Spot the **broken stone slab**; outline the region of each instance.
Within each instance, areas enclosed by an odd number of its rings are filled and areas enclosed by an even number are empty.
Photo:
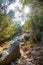
[[[15,42],[6,47],[1,51],[0,52],[0,65],[4,65],[8,64],[12,61],[19,57],[20,57],[20,53],[19,44],[18,42]]]

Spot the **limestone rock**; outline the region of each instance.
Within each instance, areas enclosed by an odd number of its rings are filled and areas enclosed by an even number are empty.
[[[8,64],[13,60],[20,56],[20,53],[19,44],[17,42],[10,44],[10,45],[5,47],[1,52],[0,50],[0,65],[4,65]]]

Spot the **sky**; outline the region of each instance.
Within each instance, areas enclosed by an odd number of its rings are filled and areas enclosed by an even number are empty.
[[[20,0],[16,0],[14,3],[10,4],[7,8],[7,13],[9,13],[11,9],[14,13],[14,18],[12,19],[13,23],[15,20],[18,24],[23,25],[25,21],[30,14],[31,9],[30,9],[29,5],[25,5],[24,8]]]

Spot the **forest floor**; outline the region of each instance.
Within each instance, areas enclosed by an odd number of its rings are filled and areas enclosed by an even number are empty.
[[[43,65],[43,44],[38,43],[37,45],[37,43],[33,43],[33,44],[28,41],[24,42],[19,42],[20,46],[19,44],[20,48],[21,57],[16,59],[15,61],[11,62],[11,64],[9,65]],[[3,48],[10,45],[8,41],[7,43],[3,44],[5,43],[1,44],[0,45],[0,50],[1,52]]]
[[[36,43],[31,44],[28,40],[27,42],[23,43],[25,42],[20,42],[20,47],[21,57],[18,59],[17,57],[16,61],[11,62],[11,64],[9,65],[43,65],[43,44],[34,44]]]

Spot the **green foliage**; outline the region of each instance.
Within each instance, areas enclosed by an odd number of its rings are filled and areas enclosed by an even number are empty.
[[[30,3],[33,4],[33,7],[32,7],[32,13],[31,13],[31,16],[30,16],[31,20],[30,21],[27,19],[27,21],[25,23],[23,27],[23,29],[28,29],[29,28],[29,24],[33,30],[38,30],[39,31],[43,30],[43,5],[42,5],[42,0],[24,0],[24,2],[25,4],[28,3],[28,4]],[[30,23],[29,23],[30,22]]]
[[[38,14],[40,15],[34,15],[31,19],[31,25],[34,30],[38,30],[38,31],[43,29],[43,14]]]
[[[43,2],[43,0],[38,0],[39,2]]]
[[[22,33],[22,27],[18,25],[17,28],[16,34],[17,33],[18,34]]]
[[[22,31],[28,30],[30,26],[30,18],[28,18],[22,27]]]
[[[43,31],[43,10],[41,5],[40,9],[40,13],[39,14],[37,13],[38,14],[34,13],[36,14],[32,13],[35,14],[29,18],[31,19],[27,19],[27,20],[23,26],[22,29],[23,27],[23,31],[29,29],[31,27],[33,30],[41,32],[39,31]]]
[[[26,20],[25,24],[22,26],[22,28],[19,25],[16,25],[14,24],[14,26],[11,25],[11,21],[3,14],[0,13],[0,42],[1,40],[5,40],[11,37],[14,34],[17,32],[17,33],[21,33],[23,29],[24,32],[25,30],[29,29],[29,27],[32,27],[33,30],[43,31],[43,1],[42,0],[24,0],[23,7],[24,7],[24,5],[33,4],[33,6],[32,6],[32,13],[30,19],[29,18]],[[0,0],[0,12],[5,12],[6,13],[6,10],[9,5],[8,3],[7,5],[4,4],[3,3],[5,3],[5,2],[3,2],[3,0]],[[12,18],[13,19],[14,18],[14,15],[13,15],[14,12],[11,11],[8,13],[8,15],[10,19]],[[9,0],[9,2],[10,4],[15,1],[14,0],[12,0],[11,1]],[[4,5],[2,6],[2,4]],[[7,1],[6,1],[7,2]]]
[[[24,0],[24,3],[22,4],[26,4],[31,2],[33,0]]]
[[[14,29],[13,28],[9,26],[9,27],[6,28],[3,32],[3,37],[8,38],[12,35],[14,34]]]
[[[43,30],[43,6],[41,4],[38,10],[37,11],[39,12],[35,12],[35,15],[33,11],[33,16],[31,18],[31,24],[33,28],[33,29],[38,30],[38,31]],[[38,7],[37,6],[37,8],[38,8]]]
[[[17,25],[11,26],[11,22],[10,21],[4,14],[0,14],[0,41],[6,40],[7,39],[14,34],[17,27],[15,26]]]
[[[5,18],[7,17],[3,14],[0,14],[0,28],[2,28],[2,30],[0,32],[4,30],[6,27],[10,25],[10,22],[8,18]]]
[[[24,6],[26,4],[38,4],[36,3],[40,1],[37,0],[24,0],[24,4],[23,2]]]

